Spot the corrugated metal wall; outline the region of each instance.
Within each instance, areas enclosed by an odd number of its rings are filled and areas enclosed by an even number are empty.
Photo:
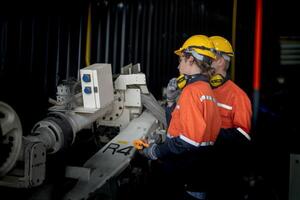
[[[170,78],[177,75],[177,58],[173,52],[190,36],[194,34],[215,34],[222,35],[230,39],[231,33],[231,12],[232,2],[221,3],[217,10],[213,2],[202,0],[187,0],[183,1],[175,0],[133,0],[113,1],[100,0],[96,1],[84,1],[61,7],[50,4],[51,9],[45,8],[36,12],[32,9],[25,10],[17,15],[7,14],[0,17],[0,82],[1,96],[0,100],[5,101],[13,106],[22,117],[27,115],[31,111],[33,116],[29,126],[39,120],[49,106],[47,102],[48,97],[55,98],[57,84],[67,78],[77,78],[79,69],[86,66],[85,61],[86,41],[88,6],[91,5],[92,26],[91,31],[91,63],[104,62],[112,64],[114,73],[119,73],[121,67],[130,63],[140,63],[142,71],[146,74],[149,88],[156,97],[160,98],[162,87],[166,85]]]
[[[92,27],[93,31],[92,40],[92,52],[91,63],[96,62],[107,62],[112,63],[114,73],[119,73],[121,67],[130,63],[141,63],[143,72],[147,75],[149,86],[156,96],[160,96],[161,87],[166,84],[168,79],[177,74],[177,59],[173,52],[183,43],[186,38],[194,34],[204,34],[208,33],[207,23],[210,21],[207,17],[209,12],[210,6],[207,1],[195,0],[184,1],[174,0],[165,1],[153,0],[144,1],[138,0],[130,0],[132,1],[108,2],[110,3],[100,2],[94,3],[92,12],[93,20]],[[228,26],[222,32],[227,31],[228,35],[232,34],[227,30],[231,30],[231,11],[229,6],[229,15],[223,17],[228,19],[228,24],[221,25],[221,27]]]

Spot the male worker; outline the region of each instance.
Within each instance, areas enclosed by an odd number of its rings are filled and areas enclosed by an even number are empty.
[[[235,199],[232,195],[237,193],[230,189],[237,191],[237,187],[233,188],[233,184],[237,185],[238,184],[237,180],[248,166],[245,166],[245,161],[249,159],[245,153],[245,148],[250,141],[250,136],[252,112],[251,103],[246,93],[232,81],[229,80],[227,72],[229,67],[231,58],[234,54],[231,44],[224,38],[220,36],[213,36],[209,38],[214,44],[215,48],[216,58],[212,63],[212,67],[215,71],[213,76],[211,77],[210,82],[217,101],[222,120],[221,131],[215,144],[221,160],[220,174],[223,179],[221,184],[225,191],[230,197],[227,198]],[[220,193],[218,194],[225,195]]]
[[[181,184],[186,183],[195,186],[207,186],[205,182],[210,174],[208,156],[211,147],[215,142],[220,130],[221,120],[216,101],[212,90],[209,84],[209,79],[212,72],[211,64],[212,60],[216,58],[213,52],[213,44],[206,35],[194,35],[186,40],[180,49],[176,50],[175,54],[179,56],[179,65],[178,67],[180,74],[184,74],[186,78],[186,85],[183,89],[180,95],[173,113],[167,133],[167,138],[164,143],[158,144],[153,143],[147,148],[143,150],[144,155],[150,159],[155,160],[159,159],[163,163],[164,175],[168,175],[167,178],[162,178],[156,183],[166,181],[165,187],[165,194],[167,194],[169,199],[177,199],[181,197],[177,194],[181,189],[175,183]],[[186,195],[192,198],[205,199],[205,188],[201,191],[187,191]]]

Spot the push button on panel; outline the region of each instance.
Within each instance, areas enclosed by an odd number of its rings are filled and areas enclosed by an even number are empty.
[[[82,80],[85,82],[91,82],[91,79],[90,74],[85,74],[82,76]]]
[[[85,87],[84,89],[84,93],[87,94],[91,94],[92,92],[92,91],[91,87]]]

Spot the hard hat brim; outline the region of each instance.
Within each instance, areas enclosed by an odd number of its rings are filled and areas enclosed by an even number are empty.
[[[184,49],[181,48],[179,49],[174,51],[175,54],[179,56],[182,56],[182,50]]]

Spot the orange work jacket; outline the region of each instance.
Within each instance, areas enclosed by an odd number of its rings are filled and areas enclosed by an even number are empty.
[[[218,102],[218,105],[222,119],[222,128],[240,128],[244,131],[249,134],[251,127],[252,110],[251,103],[246,93],[233,82],[229,80],[222,85],[212,90],[213,91]]]
[[[168,137],[179,137],[186,142],[197,147],[202,146],[212,145],[215,141],[218,135],[221,125],[221,119],[216,100],[212,90],[208,82],[202,81],[197,81],[187,85],[183,90],[178,100],[176,107],[172,113],[172,118],[168,130]]]

